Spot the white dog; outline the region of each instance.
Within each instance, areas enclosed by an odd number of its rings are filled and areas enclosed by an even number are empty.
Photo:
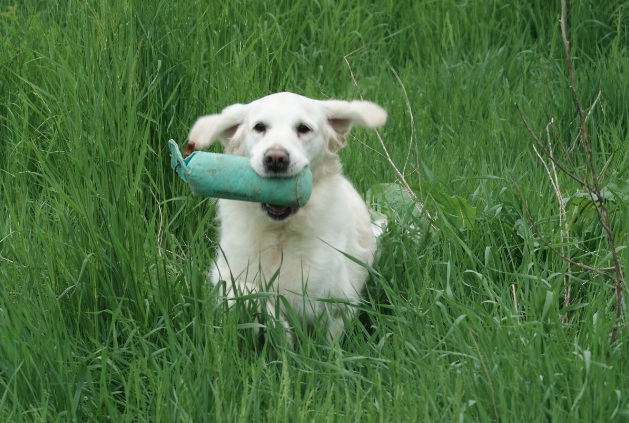
[[[386,123],[386,112],[376,104],[364,101],[316,100],[285,92],[270,95],[248,104],[235,104],[226,108],[219,114],[204,116],[197,120],[189,134],[189,148],[204,149],[217,139],[223,144],[225,153],[250,158],[250,165],[261,176],[293,176],[309,165],[313,175],[312,193],[309,202],[300,209],[222,199],[218,203],[218,217],[220,221],[220,243],[214,263],[210,270],[210,279],[213,284],[226,281],[228,299],[233,299],[239,295],[260,292],[274,292],[285,297],[294,312],[310,326],[322,321],[327,325],[328,340],[338,339],[342,335],[344,323],[343,314],[352,314],[352,308],[344,304],[357,304],[369,271],[363,265],[372,266],[376,247],[368,209],[352,185],[342,174],[337,151],[346,144],[346,135],[353,124],[374,129]],[[285,308],[281,307],[280,322],[289,330],[289,325],[284,315]],[[267,313],[275,315],[275,302],[268,302]],[[341,301],[319,301],[323,299],[341,299]]]

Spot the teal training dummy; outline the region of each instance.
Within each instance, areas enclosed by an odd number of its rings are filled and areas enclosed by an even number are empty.
[[[193,152],[187,157],[183,158],[176,142],[170,139],[169,144],[171,155],[171,166],[190,187],[193,193],[201,196],[255,202],[290,207],[300,207],[306,204],[309,200],[312,188],[312,174],[308,167],[293,177],[263,177],[257,174],[251,167],[247,158],[238,156],[197,151]]]

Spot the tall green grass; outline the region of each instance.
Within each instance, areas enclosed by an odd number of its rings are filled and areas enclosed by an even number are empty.
[[[622,421],[629,416],[629,368],[626,320],[621,321],[618,341],[608,345],[615,314],[612,284],[606,276],[584,271],[572,272],[572,304],[564,309],[562,279],[569,267],[545,246],[542,237],[560,248],[557,199],[514,106],[515,102],[540,134],[552,115],[558,135],[569,144],[577,136],[578,124],[572,103],[558,27],[559,2],[481,1],[347,2],[244,1],[206,2],[25,1],[1,6],[0,21],[0,421]],[[367,98],[385,106],[390,119],[380,133],[393,159],[435,220],[432,227],[410,209],[399,208],[381,243],[381,254],[369,283],[358,320],[350,322],[341,345],[328,345],[323,334],[299,335],[296,348],[283,348],[281,334],[269,329],[268,342],[258,351],[251,333],[252,313],[226,313],[203,276],[215,246],[214,202],[192,196],[169,168],[168,138],[182,142],[197,116],[284,89],[319,98]],[[568,20],[579,93],[587,107],[602,93],[588,123],[602,183],[619,187],[609,205],[620,256],[627,264],[627,197],[629,93],[629,8],[621,1],[600,2],[584,0],[570,3]],[[363,193],[376,184],[394,182],[395,174],[373,133],[357,129],[354,140],[342,153],[345,172]],[[609,252],[594,213],[570,208],[572,244],[566,246],[573,258],[596,267],[610,266]],[[566,198],[580,192],[575,182],[560,174],[562,192]],[[577,147],[576,168],[585,166]]]

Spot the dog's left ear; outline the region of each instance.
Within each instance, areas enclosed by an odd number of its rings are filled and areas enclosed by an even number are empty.
[[[195,149],[200,150],[205,148],[212,144],[216,139],[220,140],[227,152],[233,147],[230,143],[238,128],[242,123],[247,109],[247,105],[239,104],[234,104],[225,108],[218,114],[208,115],[199,117],[191,129],[188,137],[189,145],[192,145]]]
[[[336,134],[330,142],[329,146],[332,151],[336,151],[345,145],[345,137],[353,125],[357,125],[371,129],[377,128],[381,126],[386,122],[387,114],[383,108],[374,103],[366,101],[354,101],[329,100],[321,102],[330,125]]]

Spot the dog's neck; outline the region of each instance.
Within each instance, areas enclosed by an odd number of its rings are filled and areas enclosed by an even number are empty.
[[[315,184],[320,180],[333,175],[339,175],[342,171],[342,165],[337,155],[328,153],[324,156],[320,158],[315,162],[311,163],[310,167],[313,175],[313,184]]]

